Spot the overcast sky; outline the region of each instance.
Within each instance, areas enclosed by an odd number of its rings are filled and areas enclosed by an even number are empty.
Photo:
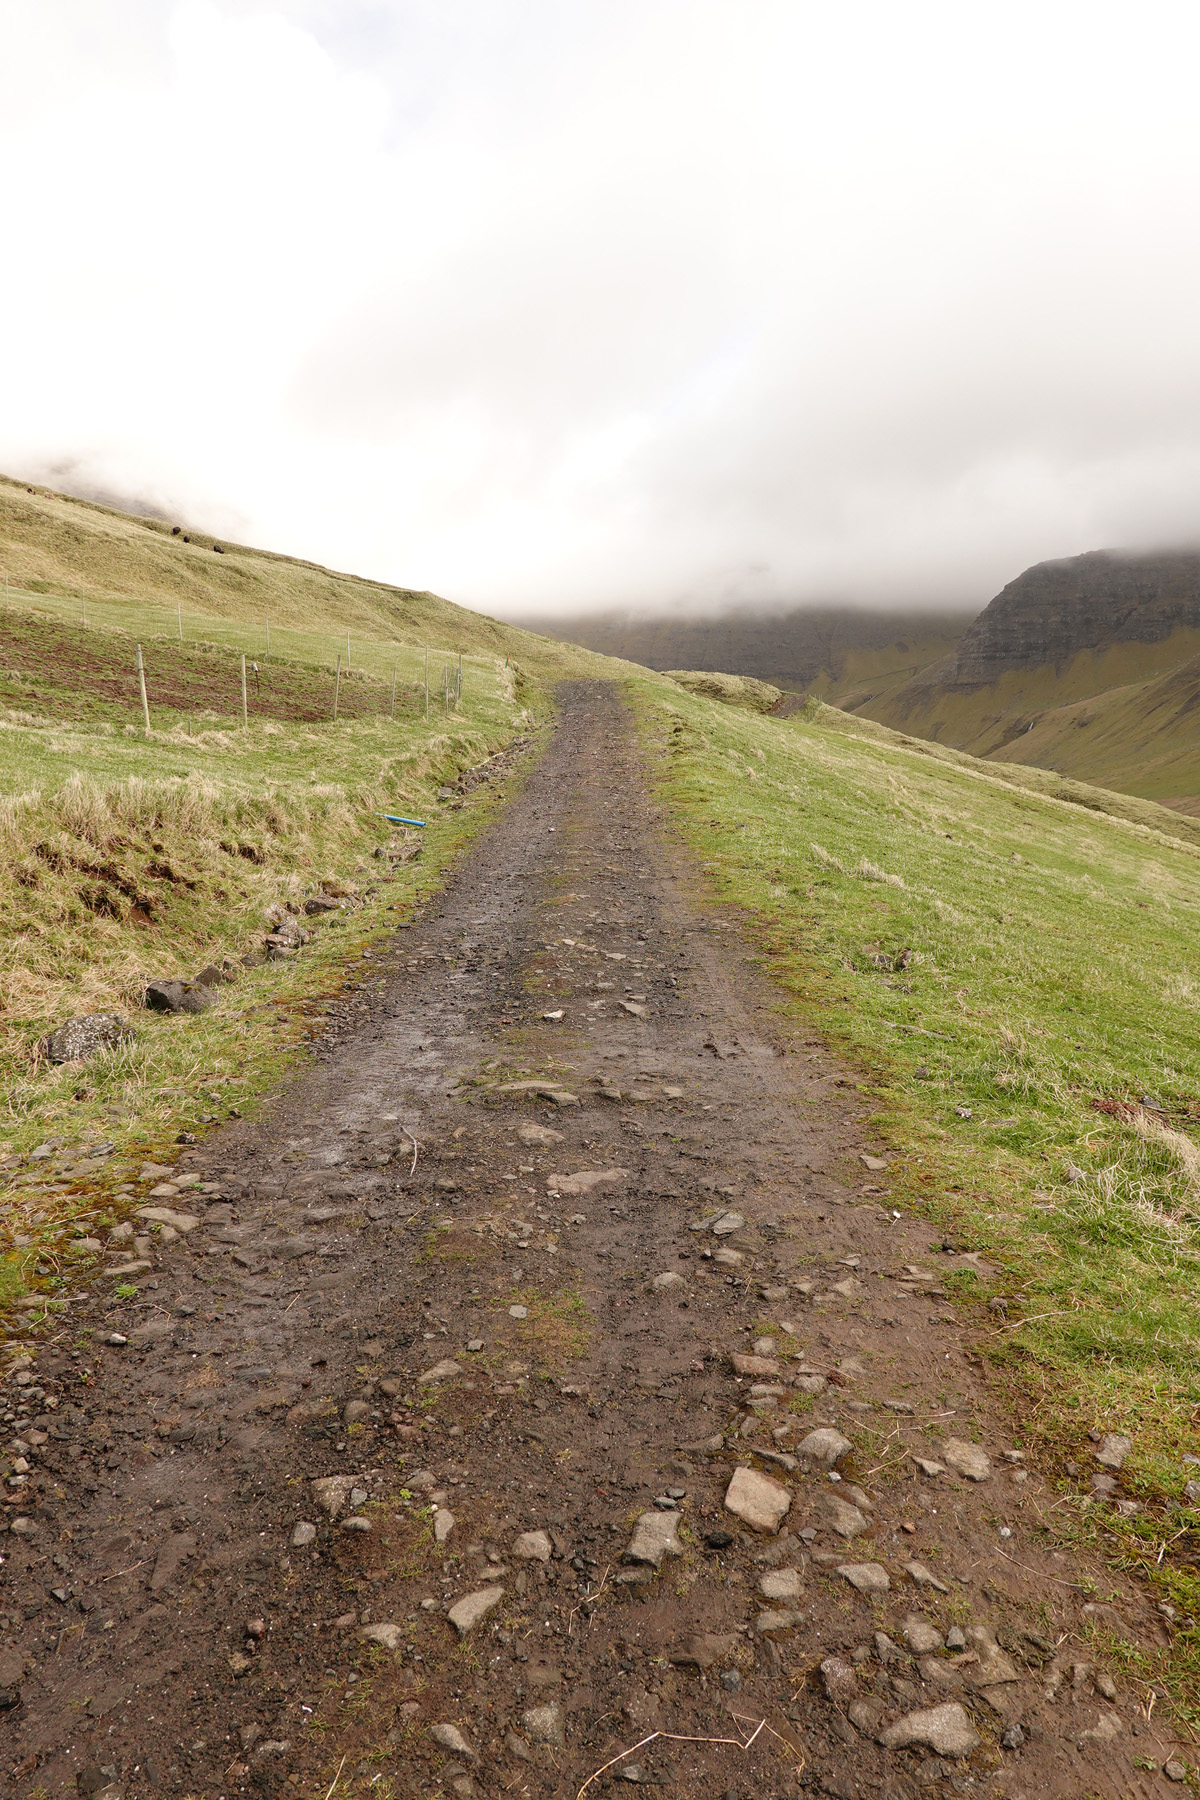
[[[830,600],[981,603],[1029,562],[1095,547],[1200,540],[1200,9],[1156,0],[516,0],[0,0],[1,469],[136,498],[225,533],[502,612]]]

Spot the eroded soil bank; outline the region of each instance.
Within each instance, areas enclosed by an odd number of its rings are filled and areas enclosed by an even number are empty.
[[[620,700],[605,686],[570,687],[550,749],[438,901],[366,966],[365,1008],[257,1125],[232,1126],[179,1161],[203,1182],[163,1201],[189,1219],[132,1301],[107,1303],[7,1382],[5,1424],[26,1469],[6,1506],[3,1675],[15,1794],[325,1795],[564,1797],[657,1784],[683,1800],[795,1794],[1151,1795],[1174,1791],[1164,1766],[1178,1751],[1143,1693],[1107,1672],[1106,1637],[1156,1643],[1163,1624],[1139,1595],[1047,1548],[1038,1529],[1052,1501],[985,1389],[939,1282],[962,1262],[921,1219],[895,1216],[854,1083],[752,967],[733,924],[706,911],[699,878],[661,834]]]

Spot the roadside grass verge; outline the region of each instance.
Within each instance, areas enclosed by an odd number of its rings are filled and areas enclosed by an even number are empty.
[[[797,1017],[857,1063],[873,1129],[896,1156],[885,1179],[896,1202],[921,1210],[1000,1268],[996,1282],[963,1283],[957,1302],[977,1307],[980,1350],[1009,1392],[1024,1441],[1062,1487],[1061,1528],[1145,1576],[1179,1616],[1170,1682],[1179,1709],[1199,1717],[1200,1515],[1183,1496],[1198,1453],[1200,1275],[1200,854],[1174,816],[1119,795],[1054,798],[1060,779],[1033,771],[1029,785],[956,753],[936,755],[888,730],[819,708],[782,723],[637,681],[628,684],[662,796],[718,896],[744,909],[769,970],[794,998]],[[1091,1500],[1092,1432],[1126,1432],[1134,1443],[1119,1489],[1136,1513]]]

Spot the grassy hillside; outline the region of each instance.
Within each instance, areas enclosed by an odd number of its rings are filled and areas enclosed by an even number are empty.
[[[1200,796],[1200,630],[1180,627],[1156,642],[1122,642],[1006,673],[986,684],[968,686],[941,682],[935,665],[913,682],[860,698],[847,691],[831,695],[839,704],[892,727],[985,757],[1030,763],[1163,802]]]
[[[498,791],[491,758],[536,731],[551,706],[550,685],[558,676],[625,672],[625,666],[500,625],[439,600],[213,540],[0,480],[0,570],[7,578],[0,621],[0,1083],[0,1165],[13,1180],[0,1221],[0,1304],[46,1300],[68,1288],[86,1232],[122,1199],[105,1170],[130,1157],[169,1160],[176,1134],[270,1086],[308,1039],[311,1010],[358,984],[363,949],[428,891],[489,812]],[[343,910],[294,961],[260,961],[270,908],[301,906],[321,886],[344,897]],[[69,1017],[117,1011],[134,1031],[126,1045],[82,1064],[48,1065],[41,1044]],[[230,978],[203,1016],[156,1015],[142,1004],[148,980],[193,978],[204,965],[224,963]],[[151,722],[146,730],[135,660],[141,644]],[[385,811],[428,821],[424,831],[388,824]],[[114,1153],[69,1171],[99,1143]],[[45,1161],[25,1160],[45,1140]]]
[[[205,639],[259,657],[267,653],[267,627],[275,654],[331,667],[350,632],[352,663],[389,677],[393,648],[512,657],[534,672],[547,674],[607,666],[604,659],[468,611],[436,596],[333,571],[308,562],[237,544],[157,519],[137,517],[0,476],[0,572],[10,604],[34,603],[63,617],[141,634],[177,636],[180,612],[185,640]]]
[[[801,1018],[857,1059],[879,1130],[898,1154],[888,1177],[902,1200],[943,1221],[956,1242],[982,1251],[1001,1273],[979,1289],[983,1349],[1014,1387],[1027,1441],[1063,1480],[1058,1529],[1104,1539],[1111,1555],[1143,1569],[1177,1607],[1200,1612],[1194,1562],[1197,1516],[1182,1500],[1200,1395],[1195,1349],[1200,1268],[1200,846],[1192,822],[1141,802],[940,750],[820,706],[784,722],[637,684],[637,702],[667,800],[719,892],[749,915],[770,968],[795,997]],[[1129,1467],[1141,1511],[1129,1518],[1095,1504],[1067,1474],[1068,1461],[1090,1467],[1088,1429],[1127,1431],[1136,1445]]]

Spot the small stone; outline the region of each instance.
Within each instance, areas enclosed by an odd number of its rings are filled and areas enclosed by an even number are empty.
[[[946,1465],[936,1460],[914,1456],[911,1460],[923,1475],[932,1478],[946,1472]]]
[[[964,1478],[976,1482],[981,1482],[989,1478],[992,1472],[991,1462],[985,1452],[977,1445],[959,1439],[949,1439],[942,1445],[942,1456],[950,1469]]]
[[[546,1704],[530,1708],[522,1714],[522,1726],[529,1740],[559,1748],[563,1747],[565,1731],[565,1721],[562,1707],[555,1701]]]
[[[792,1630],[803,1621],[804,1615],[796,1610],[769,1610],[758,1615],[755,1621],[755,1629],[761,1636],[767,1636],[775,1632]]]
[[[669,1653],[669,1659],[675,1666],[691,1666],[706,1671],[717,1661],[730,1657],[737,1648],[739,1640],[736,1634],[710,1634],[696,1633],[684,1640],[679,1647]]]
[[[457,1726],[448,1722],[434,1724],[429,1731],[430,1738],[441,1748],[470,1762],[478,1762],[478,1754],[471,1746]]]
[[[511,1318],[518,1320],[522,1320],[528,1318],[528,1308],[523,1305],[517,1304],[508,1307],[508,1313]]]
[[[416,1378],[419,1385],[433,1385],[455,1377],[462,1373],[461,1366],[451,1359],[444,1359]]]
[[[395,1652],[402,1648],[404,1640],[404,1633],[401,1626],[392,1622],[380,1622],[361,1626],[357,1635],[361,1640],[376,1643],[390,1652]]]
[[[624,1562],[650,1565],[658,1569],[665,1554],[677,1556],[684,1553],[677,1536],[678,1512],[646,1511],[636,1521],[633,1538],[624,1554]]]
[[[887,1749],[899,1749],[922,1743],[942,1756],[957,1758],[968,1756],[977,1748],[981,1740],[963,1707],[958,1702],[948,1702],[936,1707],[910,1712],[880,1733],[878,1742]]]
[[[904,1619],[902,1628],[906,1643],[915,1654],[926,1655],[944,1648],[943,1635],[922,1615],[911,1613]]]
[[[731,1668],[721,1672],[720,1678],[721,1686],[725,1691],[735,1693],[740,1692],[743,1686],[743,1678],[739,1669]]]
[[[732,1235],[744,1227],[746,1220],[741,1214],[734,1211],[728,1211],[717,1218],[709,1228],[713,1234],[718,1237]]]
[[[526,1763],[532,1761],[532,1754],[526,1741],[515,1733],[509,1732],[505,1739],[505,1749],[513,1756]]]
[[[1100,1714],[1094,1727],[1081,1733],[1078,1741],[1081,1748],[1087,1743],[1107,1744],[1115,1740],[1125,1729],[1123,1721],[1118,1714],[1110,1712]]]
[[[735,1541],[733,1534],[723,1529],[718,1529],[705,1534],[703,1539],[705,1546],[711,1550],[718,1551],[729,1548]]]
[[[446,1508],[439,1507],[435,1512],[433,1521],[435,1542],[440,1546],[446,1543],[454,1528],[456,1521],[454,1515]]]
[[[355,1484],[355,1479],[350,1476],[336,1475],[312,1479],[310,1486],[314,1501],[332,1520],[336,1520],[346,1504],[350,1493]]]
[[[778,1377],[780,1373],[780,1366],[777,1360],[757,1354],[734,1353],[731,1359],[735,1372],[743,1376],[764,1377]]]
[[[868,1520],[857,1506],[848,1503],[833,1493],[821,1493],[819,1506],[827,1521],[838,1535],[850,1539],[868,1529]]]
[[[724,1498],[725,1507],[756,1530],[768,1533],[775,1533],[791,1505],[791,1497],[787,1489],[775,1479],[748,1468],[738,1467],[734,1472]]]
[[[348,1426],[361,1422],[370,1417],[371,1409],[369,1402],[362,1400],[350,1400],[343,1409],[343,1422]]]
[[[951,1650],[960,1651],[966,1649],[966,1639],[962,1630],[957,1626],[953,1626],[946,1632],[946,1647]]]
[[[798,1446],[798,1454],[831,1467],[852,1449],[851,1441],[835,1429],[826,1427],[811,1431]]]
[[[1103,1467],[1119,1472],[1133,1447],[1130,1437],[1121,1434],[1106,1434],[1094,1454],[1095,1458]]]
[[[481,1352],[484,1348],[484,1340],[476,1338],[469,1341],[467,1345],[468,1352],[474,1353]]]
[[[888,1591],[890,1587],[890,1579],[886,1570],[878,1563],[840,1564],[836,1571],[861,1593],[868,1594],[875,1594]]]
[[[306,1521],[298,1521],[295,1525],[291,1534],[290,1543],[292,1548],[302,1548],[311,1545],[317,1537],[317,1528],[314,1523]]]
[[[125,1346],[128,1342],[127,1337],[117,1332],[113,1332],[106,1337],[105,1341],[109,1346],[120,1347]]]
[[[904,1563],[903,1568],[918,1585],[927,1585],[944,1594],[950,1591],[949,1587],[934,1575],[922,1562],[914,1560]]]
[[[889,1166],[887,1161],[878,1157],[865,1153],[860,1153],[859,1160],[868,1171],[874,1173],[884,1172]]]
[[[900,1648],[888,1635],[881,1631],[877,1631],[874,1635],[874,1643],[877,1655],[881,1663],[886,1667],[894,1666],[904,1660],[904,1655]]]
[[[836,1655],[823,1659],[819,1669],[826,1698],[830,1703],[844,1707],[859,1696],[859,1686],[855,1669],[847,1662]]]
[[[676,1271],[665,1271],[654,1277],[649,1285],[651,1290],[657,1292],[663,1292],[686,1288],[686,1283],[684,1277]]]
[[[767,1599],[774,1601],[789,1601],[798,1599],[802,1591],[802,1579],[799,1572],[792,1567],[769,1571],[761,1576],[758,1585],[760,1593]]]
[[[1006,1750],[1013,1751],[1021,1749],[1025,1742],[1025,1733],[1019,1723],[1013,1723],[1005,1728],[1000,1738],[1001,1747]]]
[[[466,1595],[448,1609],[448,1618],[463,1637],[474,1628],[504,1597],[505,1589],[499,1586],[489,1586]]]
[[[544,1530],[536,1530],[520,1534],[513,1546],[513,1556],[519,1560],[526,1561],[534,1560],[545,1563],[550,1560],[552,1553],[552,1544],[548,1533]]]
[[[1187,1780],[1188,1771],[1186,1765],[1177,1759],[1171,1758],[1163,1766],[1163,1772],[1170,1781],[1177,1783]]]
[[[369,1533],[372,1529],[371,1521],[364,1517],[355,1515],[342,1520],[340,1528],[344,1531],[354,1533]]]

